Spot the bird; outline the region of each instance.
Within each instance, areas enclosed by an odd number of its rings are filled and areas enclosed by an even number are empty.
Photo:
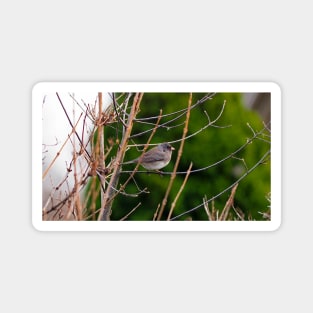
[[[176,149],[173,147],[168,143],[162,143],[149,150],[139,157],[133,160],[122,163],[125,164],[138,163],[140,160],[140,165],[142,165],[145,169],[150,170],[158,170],[166,166],[170,162],[172,153],[172,151]]]

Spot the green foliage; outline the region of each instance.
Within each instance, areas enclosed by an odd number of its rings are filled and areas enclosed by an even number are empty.
[[[242,104],[242,95],[238,93],[221,93],[215,95],[212,99],[192,109],[189,123],[188,136],[194,134],[207,125],[209,121],[215,120],[221,112],[225,100],[226,104],[221,116],[215,124],[208,127],[196,135],[186,139],[182,156],[178,171],[186,171],[192,161],[193,165],[192,171],[212,165],[209,169],[191,174],[174,210],[173,217],[202,203],[205,194],[209,199],[220,193],[232,184],[250,168],[255,165],[258,161],[271,146],[268,142],[258,139],[247,145],[237,154],[227,160],[220,162],[245,144],[248,138],[254,137],[251,128],[257,133],[264,127],[260,118],[255,112],[246,109]],[[138,186],[142,189],[146,188],[149,193],[141,193],[136,197],[120,195],[114,199],[111,220],[119,220],[140,202],[140,206],[129,216],[128,220],[152,220],[157,208],[161,203],[171,175],[136,173],[135,180],[129,183],[125,192],[131,194],[139,193]],[[240,182],[235,197],[235,207],[240,209],[244,213],[246,218],[261,220],[263,216],[258,212],[266,212],[268,203],[265,196],[270,192],[270,160],[259,166]],[[164,115],[187,108],[189,93],[145,93],[141,105],[137,118],[158,116],[161,110]],[[168,125],[172,128],[162,127],[158,128],[151,143],[174,142],[181,138],[185,120],[185,114]],[[133,129],[130,144],[145,144],[151,132],[138,136],[133,136],[146,130],[153,129],[153,125],[136,122]],[[175,197],[184,179],[184,175],[178,174],[171,191],[163,218],[166,218],[171,204]],[[190,217],[194,220],[207,220],[207,215],[202,207],[185,216],[181,220]],[[230,190],[215,199],[215,206],[219,211],[223,208],[230,194]],[[161,171],[172,172],[180,142],[171,144],[177,149],[173,152],[172,161]],[[133,147],[126,152],[125,161],[138,157],[141,153]],[[116,138],[116,129],[105,128],[106,141],[111,137]],[[161,124],[171,120],[180,114],[162,117]],[[205,94],[193,94],[193,103],[202,98]],[[120,185],[126,180],[129,174],[122,173],[120,177]],[[123,165],[123,170],[132,170],[135,164]],[[247,122],[251,127],[247,127]]]

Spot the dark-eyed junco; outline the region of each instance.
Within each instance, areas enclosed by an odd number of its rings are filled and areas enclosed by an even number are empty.
[[[144,153],[144,155],[131,161],[129,161],[122,164],[124,164],[137,163],[140,159],[140,163],[145,169],[150,170],[158,170],[164,167],[170,162],[172,153],[173,152],[171,151],[176,149],[173,147],[168,143],[162,143],[155,147]]]

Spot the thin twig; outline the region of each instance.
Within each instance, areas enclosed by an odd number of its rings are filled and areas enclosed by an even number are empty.
[[[263,132],[267,128],[264,128],[261,130],[252,137],[247,139],[245,143],[237,149],[224,158],[220,160],[205,167],[199,168],[200,169],[195,169],[191,171],[192,174],[195,173],[207,170],[208,169],[216,166],[231,158],[232,158],[241,151],[248,145],[252,143],[257,137],[257,136]],[[156,174],[155,172],[149,171],[137,171],[137,173],[143,173]],[[177,176],[178,174],[182,175],[187,174],[187,171],[182,171],[180,172],[176,172]],[[173,173],[171,172],[163,172],[162,170],[161,174],[164,175],[170,175]],[[128,173],[131,171],[124,171],[121,173]],[[173,142],[168,142],[171,143]]]
[[[214,93],[209,93],[199,100],[194,104],[190,107],[191,110],[200,104],[201,104],[208,100],[212,100],[212,98],[216,95],[215,91]],[[163,115],[163,117],[167,117],[173,115],[181,113],[183,113],[183,115],[187,112],[188,108],[185,108],[180,110],[166,114]],[[141,121],[151,120],[156,119],[159,117],[157,116],[151,116],[153,117],[140,118],[136,118],[135,120],[136,122]]]
[[[131,174],[125,182],[120,188],[121,191],[123,191],[128,183],[134,176],[138,169],[144,156],[144,154],[149,146],[150,142],[152,139],[158,127],[160,121],[162,117],[162,110],[160,110],[159,118],[158,119],[152,132],[145,145],[144,149],[143,149],[136,165],[133,171],[131,171]]]
[[[103,105],[102,94],[100,91],[98,94],[98,104],[99,108],[98,112],[97,127],[98,132],[97,133],[97,140],[95,152],[96,152],[95,165],[96,169],[100,172],[103,172],[105,168],[104,147],[104,139],[103,124],[101,121],[102,117]],[[105,179],[105,175],[100,175],[97,177],[99,177],[101,185],[101,206],[104,205],[105,183],[106,183]]]
[[[164,115],[164,117],[179,113],[182,113],[172,119],[165,122],[158,127],[164,127],[164,126],[169,124],[180,118],[186,114],[188,109],[181,109],[183,110],[175,111],[175,112]],[[216,93],[212,93],[207,95],[198,101],[193,105],[192,104],[189,110],[190,110],[194,108],[204,102],[208,100],[209,99],[210,101],[215,94]],[[153,130],[151,129],[149,129],[142,132],[135,134],[132,135],[131,138],[135,138],[136,137],[141,136]],[[155,115],[154,117],[142,118],[140,119],[141,121],[146,120],[156,119],[157,118]]]
[[[205,211],[206,212],[208,216],[208,220],[212,221],[214,220],[214,216],[213,207],[212,208],[212,214],[210,211],[209,206],[207,201],[207,197],[205,196],[203,199],[203,204]]]
[[[57,97],[63,109],[63,111],[64,111],[69,123],[70,123],[71,127],[75,129],[73,125],[71,119],[70,119],[66,110],[60,97],[58,93],[56,92]],[[75,130],[75,134],[81,145],[81,147],[84,147],[83,142],[82,143],[81,139],[76,131],[77,130]],[[88,156],[90,160],[90,156],[87,150],[85,148],[85,152]]]
[[[160,221],[166,205],[169,194],[176,176],[176,172],[182,155],[185,139],[186,135],[188,131],[188,126],[189,122],[191,105],[192,101],[192,93],[190,93],[186,115],[185,126],[183,130],[182,138],[180,146],[178,152],[177,157],[171,177],[165,194],[159,211],[158,214],[157,220]]]
[[[261,158],[258,162],[255,163],[253,167],[252,167],[246,172],[238,179],[232,184],[205,202],[207,202],[208,203],[222,195],[224,193],[231,189],[248,175],[254,170],[261,164],[263,164],[264,160],[267,158],[270,153],[270,150],[268,150]],[[175,220],[186,214],[188,214],[198,209],[203,206],[203,203],[200,204],[172,218],[171,219],[171,220]]]
[[[153,221],[155,221],[157,219],[158,211],[159,213],[160,204],[158,204],[158,205],[155,212],[153,217]]]
[[[124,118],[123,120],[120,116],[119,110],[118,112],[116,102],[115,96],[115,93],[113,93],[112,96],[113,105],[115,113],[119,122],[122,123],[123,127],[126,128],[126,124],[124,122]]]
[[[79,192],[78,192],[81,181],[82,180],[78,178],[78,171],[77,166],[78,168],[77,160],[78,162],[76,147],[76,138],[74,134],[73,137],[73,169],[74,183],[74,187],[73,189],[75,192],[73,196],[73,213],[76,213],[77,219],[77,220],[81,221],[83,219],[81,201]],[[73,110],[73,118],[75,121],[75,110]]]
[[[119,220],[121,221],[125,220],[128,216],[132,214],[141,204],[141,202],[139,202],[133,209],[122,218]]]
[[[71,190],[67,196],[59,202],[53,206],[48,210],[46,207],[47,207],[48,203],[44,206],[43,211],[43,215],[47,215],[52,212],[56,210],[66,204],[66,202],[70,201],[71,197],[75,194],[76,190],[74,189],[72,190]],[[79,188],[79,193],[85,185],[89,177],[88,173],[89,169],[87,168],[86,172],[83,174],[83,178],[80,183]],[[54,188],[54,192],[58,191],[63,183],[67,182],[68,175],[66,175],[66,177],[58,186]]]
[[[140,104],[143,94],[138,92],[135,96],[131,111],[128,117],[127,126],[125,130],[125,133],[122,139],[116,158],[116,164],[113,171],[112,176],[106,190],[106,192],[103,197],[103,205],[100,211],[98,220],[110,220],[112,201],[112,197],[114,193],[114,189],[117,184],[119,178],[121,165],[127,146],[129,138],[133,125],[134,119],[139,109]]]
[[[197,135],[206,129],[211,126],[211,127],[215,125],[215,124],[220,118],[224,111],[226,105],[226,101],[225,100],[220,111],[217,117],[212,121],[210,119],[207,114],[206,115],[208,119],[208,123],[207,124],[191,134],[187,136],[186,136],[185,140],[188,139],[189,139]],[[182,140],[181,138],[176,140],[170,141],[167,143],[171,144],[176,143],[181,141]],[[168,122],[172,122],[172,120],[170,121],[159,125],[159,127],[164,127],[164,125],[170,123]],[[145,133],[149,131],[151,131],[151,129],[149,129],[149,130],[142,133],[140,133],[140,135]],[[223,128],[230,127],[230,125],[226,125],[228,126],[224,126]],[[133,135],[130,137],[132,138],[135,136]],[[185,111],[187,110],[186,108]],[[206,113],[206,111],[204,112]],[[181,117],[180,115],[179,117]],[[129,146],[131,146],[130,144]]]
[[[82,112],[78,119],[77,123],[73,127],[70,134],[69,134],[67,138],[63,144],[60,149],[56,154],[56,155],[50,163],[46,170],[44,172],[42,176],[42,178],[43,180],[53,165],[54,163],[61,153],[61,152],[65,146],[67,142],[70,138],[70,137],[75,131],[76,127],[78,124],[81,117],[83,113]]]
[[[170,210],[168,215],[167,220],[170,220],[171,216],[176,205],[178,199],[184,188],[189,176],[191,168],[192,168],[192,163],[191,161],[189,168],[188,167],[187,173],[181,186],[173,202],[172,202]]]
[[[133,171],[131,171],[131,174],[121,187],[120,187],[118,191],[115,187],[111,186],[112,191],[110,201],[110,204],[118,194],[121,194],[129,196],[130,195],[126,194],[123,192],[127,185],[131,179],[134,179],[134,176],[140,164],[145,152],[149,146],[149,144],[153,137],[158,127],[159,122],[162,116],[162,110],[160,110],[160,113],[158,121],[156,123],[155,127],[148,140],[145,147],[144,148],[140,157],[139,158],[137,163]],[[140,191],[140,193],[138,194],[145,192],[145,188],[144,190]],[[119,163],[119,168],[122,164],[123,163]],[[115,193],[112,192],[114,191]]]
[[[220,215],[219,219],[220,221],[225,220],[227,220],[227,217],[229,213],[230,209],[231,208],[233,204],[236,191],[237,187],[238,187],[238,183],[232,188],[231,193],[231,194],[224,207]]]

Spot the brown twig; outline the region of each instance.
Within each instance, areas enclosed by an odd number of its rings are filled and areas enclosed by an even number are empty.
[[[141,202],[139,202],[133,209],[122,218],[121,217],[120,221],[123,221],[131,214],[141,205]]]
[[[157,129],[162,116],[162,110],[160,110],[159,118],[155,125],[155,127],[147,141],[142,151],[141,155],[138,159],[138,161],[135,167],[132,171],[130,176],[128,178],[118,190],[116,188],[116,183],[113,188],[113,184],[112,186],[112,195],[111,193],[110,204],[118,194],[124,194],[123,192],[125,189],[130,180],[133,179],[134,176],[138,169],[142,159],[145,152],[149,146],[149,144],[153,137]],[[121,164],[124,157],[124,154],[123,156],[120,163],[118,164]],[[146,190],[145,189],[141,191],[143,192]],[[115,193],[113,193],[114,190]]]
[[[162,110],[160,110],[159,118],[158,119],[151,134],[150,135],[143,149],[136,165],[134,169],[131,173],[131,174],[126,181],[120,188],[120,191],[123,191],[129,182],[134,176],[138,169],[140,165],[145,152],[148,148],[151,141],[157,129],[162,116]]]
[[[73,125],[71,119],[70,119],[68,114],[59,95],[60,94],[56,93],[58,99],[67,118],[70,125],[71,125],[72,129],[74,128],[74,132],[81,145],[82,148],[84,148],[84,145],[81,139],[76,131],[76,130]],[[85,148],[85,152],[89,158],[90,160],[90,156],[87,150]]]
[[[77,160],[78,160],[77,156],[75,135],[73,135],[73,143],[72,141],[73,149],[73,171],[74,181],[74,185],[73,192],[74,190],[73,199],[73,213],[76,213],[76,218],[77,220],[81,220],[83,219],[81,202],[79,190],[81,182],[80,178],[78,176],[78,172],[77,165],[78,167]],[[75,114],[75,110],[73,113]]]
[[[180,195],[183,190],[188,179],[189,175],[191,171],[192,165],[193,165],[192,162],[191,162],[189,167],[187,171],[187,173],[181,186],[173,202],[172,202],[170,210],[168,215],[167,220],[170,220],[171,216],[176,205],[178,199]]]
[[[65,141],[58,152],[57,151],[56,155],[50,163],[44,172],[42,176],[42,179],[44,179],[47,174],[61,153],[67,142],[70,138],[71,135],[75,132],[76,132],[76,128],[78,124],[83,113],[82,112],[78,119],[77,123],[73,127],[71,133],[70,133]]]
[[[238,183],[232,188],[231,193],[231,194],[224,207],[218,220],[220,221],[227,220],[227,217],[229,213],[231,207],[232,207],[236,190],[238,186]]]
[[[97,128],[98,132],[96,148],[96,167],[99,172],[104,172],[105,165],[104,148],[104,135],[103,131],[104,129],[102,121],[102,115],[103,107],[102,94],[100,91],[98,94],[98,103],[99,109],[97,123]],[[105,175],[99,175],[100,182],[102,187],[101,190],[101,204],[104,203],[104,199],[105,183],[106,183],[105,179]]]
[[[252,172],[259,166],[264,163],[264,162],[268,157],[270,154],[270,150],[268,150],[253,166],[240,177],[232,184],[224,189],[220,192],[208,200],[207,201],[208,203],[217,198],[232,188],[246,177]],[[203,203],[200,204],[176,216],[172,218],[171,219],[171,220],[175,220],[181,217],[186,214],[188,214],[198,209],[203,206]]]
[[[158,213],[160,206],[160,202],[157,207],[153,217],[153,221],[155,221],[157,219]]]
[[[105,193],[103,196],[103,203],[101,207],[99,215],[98,220],[110,220],[112,201],[112,197],[114,194],[119,177],[120,173],[121,164],[126,150],[128,141],[130,136],[133,125],[134,120],[139,109],[140,103],[144,93],[137,93],[134,98],[132,107],[129,116],[128,114],[127,126],[118,151],[116,157],[116,161],[113,172]]]
[[[186,108],[181,110],[180,110],[164,115],[164,117],[169,117],[167,116],[175,115],[179,114],[179,115],[170,120],[168,120],[159,126],[162,127],[167,127],[165,126],[174,122],[174,121],[179,119],[186,114],[187,114],[188,108]],[[208,100],[211,100],[215,94],[216,93],[211,93],[209,94],[208,94],[204,97],[196,102],[195,104],[191,105],[189,110],[191,110],[201,104]],[[144,134],[149,132],[153,129],[149,129],[142,132],[136,134],[132,134],[131,138],[133,138],[144,135]],[[153,116],[151,117],[136,119],[137,123],[139,120],[139,122],[156,119],[157,117],[158,116]]]
[[[178,152],[177,157],[171,177],[165,194],[159,211],[158,214],[157,220],[160,221],[164,211],[170,191],[172,187],[174,180],[176,176],[177,169],[181,158],[185,140],[188,130],[188,126],[189,122],[191,105],[192,101],[192,93],[190,93],[186,115],[185,126],[183,130],[182,138],[180,146]]]
[[[207,199],[206,195],[203,199],[203,204],[205,211],[206,212],[208,216],[208,220],[212,221],[214,220],[213,207],[212,208],[212,214],[211,212],[208,205]]]

